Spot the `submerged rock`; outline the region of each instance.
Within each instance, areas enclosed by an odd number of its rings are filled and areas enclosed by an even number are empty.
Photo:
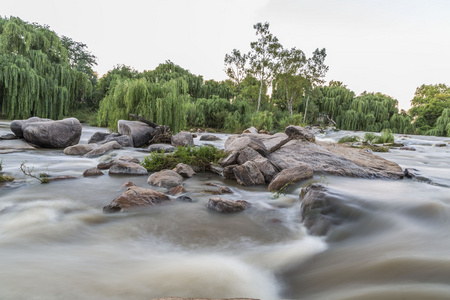
[[[227,213],[239,212],[244,210],[251,205],[250,204],[250,203],[246,201],[242,200],[233,201],[218,197],[216,198],[210,198],[207,204],[207,208],[218,212]]]
[[[161,203],[165,201],[170,201],[170,198],[166,195],[162,193],[153,190],[135,186],[129,186],[127,190],[116,198],[109,204],[103,207],[103,211],[107,213],[112,213],[129,210],[133,208],[145,206],[152,206]]]
[[[172,188],[167,191],[167,194],[174,195],[180,194],[186,192],[186,191],[183,186],[184,185],[179,185],[177,186]]]

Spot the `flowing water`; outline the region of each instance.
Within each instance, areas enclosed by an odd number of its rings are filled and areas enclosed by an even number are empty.
[[[450,139],[443,138],[397,135],[396,141],[414,147],[416,151],[393,150],[379,155],[400,164],[402,168],[414,168],[419,177],[394,181],[316,176],[313,180],[326,186],[330,194],[346,208],[349,218],[323,237],[310,236],[301,222],[300,189],[312,181],[302,182],[287,194],[276,198],[263,187],[244,187],[211,173],[202,173],[184,181],[193,203],[174,201],[160,206],[127,213],[103,214],[102,208],[123,191],[122,184],[129,180],[142,187],[150,187],[146,182],[147,176],[115,176],[81,177],[83,171],[98,164],[100,159],[64,155],[61,150],[42,149],[2,154],[3,172],[17,177],[16,181],[0,188],[0,299],[149,299],[166,296],[195,297],[247,297],[268,299],[450,299],[450,168]],[[252,203],[252,208],[241,213],[224,215],[207,210],[206,204],[211,195],[205,192],[207,181],[229,186],[235,193],[225,197],[236,200],[243,199]],[[22,163],[38,172],[46,172],[52,175],[73,175],[81,178],[43,184],[22,174],[18,167]],[[132,148],[114,151],[112,155],[130,154],[141,159],[149,154]],[[318,140],[335,141],[350,132],[340,132],[317,135]],[[94,132],[102,129],[84,126],[81,143],[85,143]],[[0,122],[0,135],[9,132],[9,122]],[[227,136],[219,135],[223,140],[213,143],[221,148]]]

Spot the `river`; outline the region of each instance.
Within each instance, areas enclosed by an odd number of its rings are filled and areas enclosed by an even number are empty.
[[[171,296],[186,297],[243,297],[268,299],[450,299],[450,153],[449,138],[396,135],[396,141],[414,147],[416,151],[395,150],[377,155],[398,163],[403,168],[415,168],[420,177],[395,181],[360,179],[331,176],[318,176],[297,185],[286,194],[276,197],[262,186],[244,187],[211,173],[201,173],[183,182],[193,203],[175,201],[135,212],[104,214],[101,209],[123,191],[122,184],[129,180],[139,186],[151,188],[146,182],[147,176],[104,176],[82,178],[83,171],[97,165],[100,159],[63,155],[62,150],[42,149],[0,154],[4,173],[18,177],[16,181],[0,188],[0,299],[148,299]],[[301,222],[300,190],[312,181],[319,182],[346,208],[350,217],[323,237],[310,236]],[[207,181],[231,187],[234,193],[226,198],[237,200],[242,199],[251,203],[253,207],[241,213],[224,215],[207,210],[206,204],[211,195],[205,192]],[[81,178],[43,184],[22,174],[18,167],[24,162],[28,167],[54,175],[73,175]],[[316,135],[317,140],[334,141],[345,135],[358,133],[339,131]],[[127,154],[143,159],[148,153],[131,148],[113,151],[112,155]],[[81,143],[85,143],[94,132],[107,130],[84,126]],[[9,132],[9,121],[0,121],[0,136]],[[228,135],[219,134],[221,141],[213,143],[222,148]]]

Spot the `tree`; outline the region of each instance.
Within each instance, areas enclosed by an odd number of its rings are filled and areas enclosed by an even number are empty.
[[[233,49],[232,54],[226,54],[224,59],[225,67],[225,71],[227,75],[235,84],[239,94],[240,90],[240,84],[244,79],[247,73],[246,65],[248,57],[248,54],[242,54],[238,49]]]
[[[92,84],[85,74],[71,67],[68,57],[68,52],[57,35],[46,26],[42,26],[34,23],[30,24],[18,18],[12,17],[8,19],[0,18],[0,70],[0,98],[1,112],[9,118],[27,118],[31,116],[59,119],[67,115],[76,104],[77,100],[89,98],[92,92]]]
[[[256,35],[258,36],[258,40],[251,43],[251,52],[249,53],[250,63],[250,72],[259,80],[260,84],[257,111],[259,111],[260,107],[263,85],[270,83],[271,80],[274,74],[274,69],[277,55],[281,48],[281,44],[278,42],[278,38],[273,35],[269,30],[269,23],[267,22],[263,24],[259,22],[252,27],[256,30]]]
[[[77,42],[66,36],[62,36],[61,41],[62,45],[67,49],[69,62],[72,68],[85,74],[88,76],[94,86],[95,86],[97,82],[97,78],[96,74],[93,70],[93,67],[97,65],[97,57],[87,50],[87,45],[81,42]]]
[[[306,83],[305,77],[302,76],[301,72],[306,63],[306,58],[304,52],[295,48],[289,49],[291,50],[285,49],[281,50],[278,56],[278,62],[275,69],[276,71],[275,79],[273,87],[274,96],[281,99],[286,103],[290,116],[293,116],[293,107],[294,103],[301,99]]]
[[[324,63],[326,56],[326,52],[325,48],[321,49],[321,50],[317,49],[313,52],[313,56],[307,60],[307,66],[304,75],[308,82],[307,95],[306,106],[305,104],[304,123],[306,120],[307,112],[309,101],[311,91],[319,84],[324,83],[324,79],[325,75],[329,68]]]

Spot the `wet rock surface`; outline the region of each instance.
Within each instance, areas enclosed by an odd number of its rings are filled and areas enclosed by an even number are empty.
[[[194,146],[194,143],[192,134],[188,132],[181,132],[171,137],[171,145],[175,147],[180,146]]]
[[[147,181],[148,184],[153,185],[160,187],[170,188],[175,187],[181,184],[183,180],[182,176],[179,175],[179,174],[172,170],[163,170],[158,172],[157,172],[150,175]]]
[[[152,139],[154,130],[155,129],[144,123],[139,121],[135,121],[119,120],[118,123],[118,130],[119,134],[129,136],[131,139],[133,147],[141,147],[148,143]]]
[[[103,207],[103,211],[107,213],[113,213],[117,212],[126,211],[137,207],[148,206],[152,206],[166,201],[170,201],[170,198],[166,195],[160,192],[155,191],[151,189],[144,188],[136,186],[129,186],[127,190],[116,198],[109,204]]]
[[[210,198],[207,204],[207,208],[218,212],[226,213],[230,213],[239,212],[244,210],[250,206],[250,205],[251,204],[246,201],[242,200],[233,201],[218,197],[214,197],[216,198]]]

